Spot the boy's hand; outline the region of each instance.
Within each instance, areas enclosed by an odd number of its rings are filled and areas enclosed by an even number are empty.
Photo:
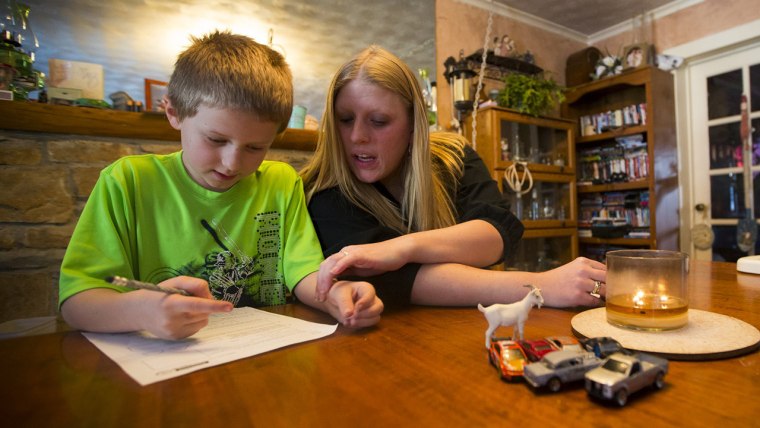
[[[164,281],[159,285],[186,290],[194,296],[188,297],[177,294],[167,294],[150,291],[140,291],[146,294],[146,304],[143,313],[143,328],[158,337],[166,339],[179,339],[188,337],[197,332],[208,324],[208,318],[210,314],[220,312],[229,312],[234,308],[231,302],[214,300],[209,290],[208,283],[202,279],[184,276],[180,276]]]
[[[327,299],[325,303],[330,314],[346,327],[365,327],[377,324],[384,309],[382,301],[377,297],[373,286],[367,282],[339,281],[334,284],[327,294]]]

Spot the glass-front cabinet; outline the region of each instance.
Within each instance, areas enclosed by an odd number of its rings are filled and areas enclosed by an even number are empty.
[[[527,229],[523,235],[516,252],[505,265],[505,270],[515,270],[537,272],[541,272],[558,267],[576,257],[576,248],[578,248],[577,235],[575,229],[567,228],[559,229]]]
[[[488,106],[477,113],[476,149],[511,206],[513,212],[524,224],[526,231],[517,254],[506,263],[503,268],[534,271],[542,271],[570,261],[577,256],[577,228],[576,167],[574,141],[574,122],[552,118],[527,116],[505,108]],[[472,125],[469,117],[465,129],[467,139],[472,139]]]

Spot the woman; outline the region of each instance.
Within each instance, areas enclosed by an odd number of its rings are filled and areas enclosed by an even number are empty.
[[[590,295],[606,277],[605,265],[582,257],[559,268],[543,273],[493,271],[485,268],[503,260],[514,251],[524,227],[512,213],[482,161],[461,136],[449,133],[429,133],[424,100],[415,75],[399,58],[378,46],[370,46],[341,67],[330,86],[315,155],[302,172],[310,213],[326,257],[320,268],[317,299],[321,298],[337,277],[362,277],[375,285],[378,294],[388,307],[403,303],[434,305],[468,305],[514,302],[525,296],[528,283],[541,288],[547,305],[558,307],[599,304],[600,300]]]

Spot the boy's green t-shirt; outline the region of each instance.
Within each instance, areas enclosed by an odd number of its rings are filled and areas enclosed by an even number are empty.
[[[180,275],[186,275],[206,279],[215,298],[233,302],[237,306],[265,306],[285,303],[287,295],[303,277],[318,270],[324,257],[305,204],[302,182],[294,169],[285,163],[264,161],[257,171],[223,193],[206,190],[191,179],[182,164],[181,151],[167,155],[126,156],[104,169],[87,202],[67,249],[61,268],[59,306],[69,297],[81,291],[101,287],[124,291],[129,290],[105,282],[105,277],[117,275],[155,283]]]

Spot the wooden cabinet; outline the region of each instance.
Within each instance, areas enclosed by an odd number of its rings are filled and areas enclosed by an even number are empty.
[[[526,116],[501,107],[487,107],[479,111],[477,117],[476,149],[511,204],[512,210],[522,221],[526,229],[518,251],[505,265],[505,269],[515,269],[533,271],[547,270],[568,262],[577,257],[576,176],[574,142],[575,134],[573,121],[558,119]],[[464,128],[469,140],[472,136],[472,125],[469,117]]]
[[[575,150],[577,165],[578,217],[580,255],[600,259],[609,250],[624,248],[678,249],[679,207],[678,175],[673,80],[671,74],[652,67],[642,67],[621,74],[571,88],[562,109],[562,116],[575,121],[577,132]]]

